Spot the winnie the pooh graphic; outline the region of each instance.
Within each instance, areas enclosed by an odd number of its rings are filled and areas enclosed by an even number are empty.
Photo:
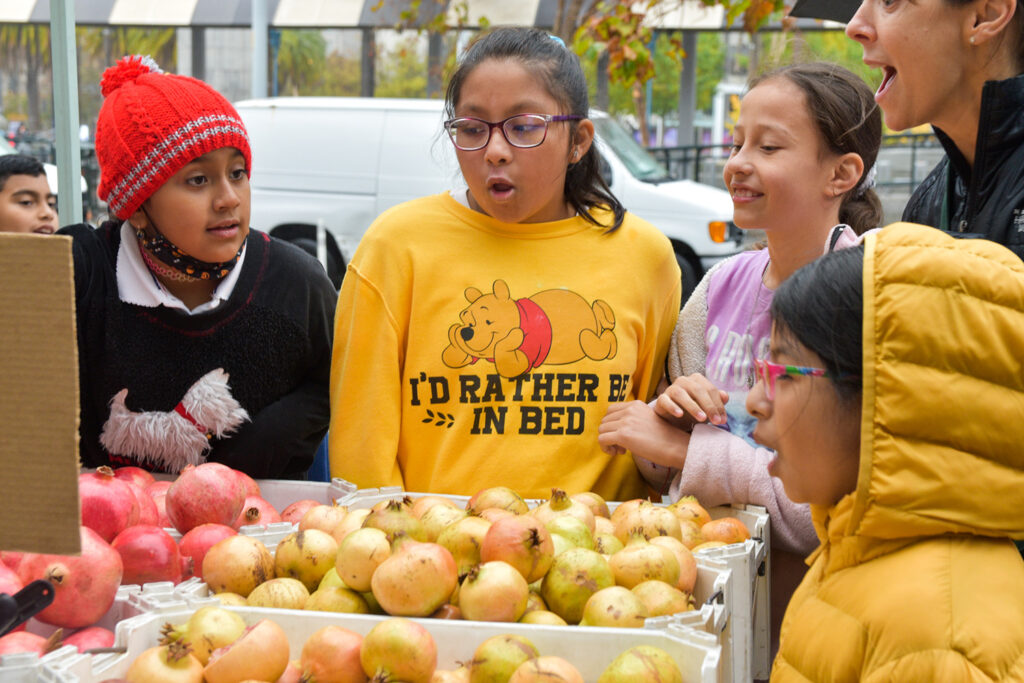
[[[584,359],[603,360],[613,358],[618,347],[614,332],[615,318],[613,310],[605,301],[595,300],[592,304],[575,292],[563,289],[552,289],[539,292],[525,298],[513,299],[505,280],[494,280],[491,294],[485,294],[475,287],[468,287],[463,294],[470,304],[459,313],[459,323],[450,326],[448,334],[449,345],[442,352],[442,360],[447,367],[460,368],[483,359],[493,362],[498,375],[513,379],[541,365],[564,365]]]

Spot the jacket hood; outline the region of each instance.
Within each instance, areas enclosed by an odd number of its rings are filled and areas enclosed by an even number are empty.
[[[864,267],[863,382],[860,461],[857,489],[829,510],[814,510],[819,528],[828,516],[829,535],[855,536],[862,556],[866,538],[873,538],[876,552],[903,540],[949,533],[1024,538],[1024,342],[1024,263],[1008,249],[986,240],[959,240],[937,230],[899,222],[866,237]]]

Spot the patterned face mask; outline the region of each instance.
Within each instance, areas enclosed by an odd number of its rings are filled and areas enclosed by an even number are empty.
[[[244,241],[233,258],[225,262],[215,263],[202,261],[187,254],[163,236],[150,217],[149,221],[156,236],[148,236],[142,228],[136,228],[136,235],[141,248],[148,252],[168,266],[190,278],[206,280],[211,279],[218,280],[226,277],[237,263],[245,245]]]

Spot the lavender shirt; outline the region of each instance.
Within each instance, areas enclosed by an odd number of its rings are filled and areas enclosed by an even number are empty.
[[[768,249],[740,253],[734,258],[727,268],[719,269],[712,274],[708,284],[705,340],[707,351],[705,375],[718,387],[729,392],[729,400],[726,406],[729,432],[743,438],[752,445],[756,445],[750,436],[757,422],[747,411],[745,405],[746,398],[756,379],[753,358],[767,358],[770,341],[771,326],[770,305],[774,292],[763,285],[763,276],[769,261]]]

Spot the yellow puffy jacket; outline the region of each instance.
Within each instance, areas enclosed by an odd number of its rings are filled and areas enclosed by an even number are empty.
[[[822,544],[809,560],[811,568],[793,596],[783,620],[780,649],[771,674],[771,681],[1024,681],[1024,563],[1010,539],[1024,539],[1024,262],[1003,247],[983,240],[956,240],[936,230],[898,223],[866,238],[864,269],[863,386],[860,461],[857,489],[830,508],[812,506],[812,515]]]

